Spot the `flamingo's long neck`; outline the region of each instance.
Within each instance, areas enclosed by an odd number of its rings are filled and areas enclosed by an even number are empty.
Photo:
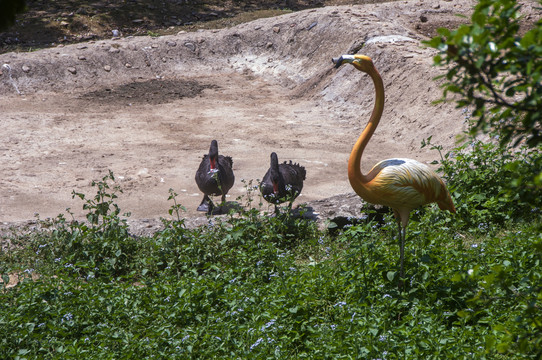
[[[370,139],[378,125],[383,112],[384,104],[384,88],[382,80],[377,70],[372,66],[367,70],[361,70],[368,73],[371,77],[373,81],[375,89],[375,103],[369,122],[357,140],[350,155],[348,166],[348,174],[350,183],[355,192],[363,198],[370,197],[369,192],[366,187],[366,184],[372,179],[368,176],[361,173],[361,160],[363,152]]]

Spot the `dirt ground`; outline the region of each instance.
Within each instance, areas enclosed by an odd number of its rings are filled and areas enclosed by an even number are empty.
[[[326,6],[248,22],[230,28],[202,30],[155,37],[143,36],[96,40],[26,52],[0,54],[0,107],[2,134],[0,145],[0,222],[8,223],[32,219],[37,212],[41,218],[54,217],[69,207],[78,218],[84,215],[81,200],[72,199],[72,190],[94,196],[91,180],[99,180],[112,169],[123,192],[117,200],[123,212],[131,212],[131,219],[156,219],[169,216],[168,190],[172,188],[179,194],[177,201],[187,208],[186,217],[202,216],[195,211],[202,197],[194,181],[195,172],[212,139],[218,140],[220,154],[233,156],[236,181],[228,197],[228,202],[246,194],[248,183],[262,178],[269,165],[269,155],[274,150],[281,160],[292,160],[306,166],[307,177],[304,189],[296,204],[352,193],[345,173],[350,150],[372,110],[374,89],[369,77],[348,66],[335,70],[330,58],[364,48],[360,52],[372,57],[383,78],[387,97],[382,121],[366,150],[362,168],[366,171],[379,160],[392,157],[407,157],[428,163],[439,158],[437,151],[419,147],[422,140],[432,136],[432,142],[451,150],[456,136],[465,128],[465,114],[453,104],[431,104],[442,95],[437,83],[431,79],[445,71],[432,66],[433,50],[425,48],[421,42],[434,34],[436,27],[456,27],[461,20],[456,14],[469,14],[473,0],[446,1],[417,0],[365,5]]]

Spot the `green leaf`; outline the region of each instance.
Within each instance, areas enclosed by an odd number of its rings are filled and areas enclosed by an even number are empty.
[[[396,275],[396,272],[392,271],[388,271],[386,275],[388,280],[390,281],[390,282],[394,280]]]

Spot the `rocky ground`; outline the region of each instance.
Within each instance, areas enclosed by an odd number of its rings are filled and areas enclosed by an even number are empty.
[[[303,192],[295,204],[309,204],[321,222],[344,210],[357,217],[362,203],[352,192],[345,172],[349,153],[372,110],[374,91],[370,78],[348,66],[335,70],[330,58],[357,51],[372,57],[384,80],[386,97],[384,116],[364,155],[363,170],[388,157],[409,157],[429,164],[440,157],[437,151],[419,147],[422,140],[432,136],[432,142],[450,150],[465,126],[465,114],[452,103],[433,105],[441,95],[438,82],[432,80],[446,70],[432,67],[433,50],[424,47],[422,41],[432,37],[439,26],[454,27],[464,20],[456,14],[468,15],[474,2],[470,0],[449,1],[417,0],[329,6],[327,2],[290,1],[288,8],[301,11],[285,11],[281,4],[253,11],[279,11],[283,15],[257,19],[232,26],[250,7],[229,10],[207,7],[197,11],[175,13],[176,6],[185,3],[195,6],[197,2],[183,1],[149,2],[127,1],[123,4],[143,4],[165,12],[161,19],[128,9],[123,23],[108,22],[120,5],[97,1],[82,9],[69,6],[79,2],[59,1],[57,12],[42,14],[45,19],[58,18],[55,35],[42,42],[20,35],[17,43],[6,41],[8,32],[0,35],[3,51],[35,47],[41,50],[0,53],[0,107],[2,115],[3,140],[0,144],[0,219],[4,227],[28,222],[37,212],[41,218],[54,217],[69,207],[77,218],[84,217],[81,200],[72,199],[72,190],[94,196],[92,181],[100,179],[111,169],[123,191],[117,200],[122,210],[131,212],[130,223],[141,232],[159,226],[159,217],[168,217],[170,188],[178,193],[177,201],[187,208],[185,215],[195,225],[208,220],[195,210],[202,197],[194,181],[195,171],[212,138],[218,140],[220,153],[233,156],[236,181],[227,201],[243,203],[248,188],[262,178],[269,165],[269,153],[276,151],[280,160],[292,160],[307,167],[307,178]],[[100,27],[90,22],[78,32],[74,24],[79,17],[103,21]],[[536,15],[535,2],[526,2],[525,13]],[[200,25],[202,15],[218,19]],[[85,28],[94,35],[85,38]]]

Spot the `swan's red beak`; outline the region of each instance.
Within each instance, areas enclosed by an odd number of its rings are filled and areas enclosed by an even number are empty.
[[[210,170],[215,170],[216,168],[216,158],[210,158]]]
[[[274,182],[273,183],[273,190],[275,195],[278,195],[279,191],[278,183]]]

